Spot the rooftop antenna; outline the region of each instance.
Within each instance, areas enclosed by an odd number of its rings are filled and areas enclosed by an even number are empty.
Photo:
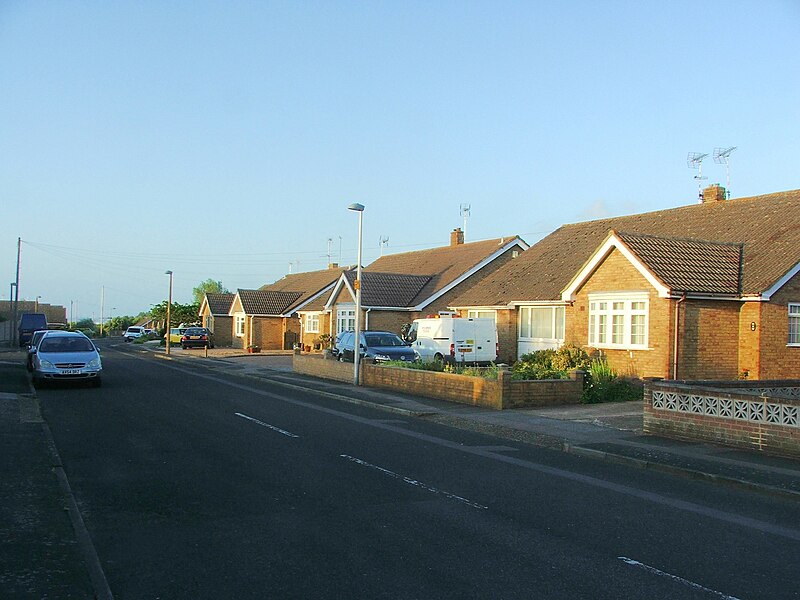
[[[382,235],[379,239],[380,252],[380,256],[383,256],[383,249],[384,247],[388,247],[389,238],[388,236],[384,237]]]
[[[327,254],[328,264],[330,265],[332,262],[332,247],[333,239],[328,237],[327,242]]]
[[[465,204],[461,203],[460,206],[460,213],[463,218],[463,226],[462,231],[464,236],[464,240],[466,241],[467,223],[470,214],[470,210],[471,206],[469,204]]]
[[[700,172],[693,177],[698,181],[698,202],[703,203],[702,181],[708,179],[702,175],[702,162],[708,155],[708,153],[689,152],[687,156],[687,165],[689,168],[696,169]]]
[[[736,147],[722,148],[719,147],[714,149],[713,158],[716,164],[724,164],[726,169],[726,199],[730,199],[730,183],[729,160],[731,153],[736,150]]]

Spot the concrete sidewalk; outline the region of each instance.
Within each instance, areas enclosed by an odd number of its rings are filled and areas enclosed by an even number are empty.
[[[63,468],[50,436],[48,426],[43,420],[24,365],[25,355],[22,351],[0,351],[0,512],[0,536],[3,540],[3,550],[0,554],[0,585],[6,598],[89,598],[95,595],[84,559],[83,549],[75,532],[70,505],[71,496],[66,493],[59,475],[63,475]]]
[[[800,462],[755,452],[701,443],[684,442],[642,434],[642,403],[634,402],[565,406],[534,409],[511,409],[501,411],[412,396],[295,374],[291,368],[291,356],[284,355],[204,358],[201,352],[174,353],[168,358],[156,350],[155,355],[177,361],[188,366],[199,366],[306,390],[311,390],[344,401],[378,408],[407,416],[425,419],[455,427],[555,449],[578,455],[691,477],[793,499],[800,500]]]

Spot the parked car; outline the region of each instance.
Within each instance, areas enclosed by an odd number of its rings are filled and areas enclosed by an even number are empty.
[[[377,363],[393,360],[407,361],[412,362],[418,360],[418,355],[400,336],[392,332],[384,331],[366,331],[361,333],[360,350],[361,361]],[[340,361],[353,362],[355,353],[354,340],[356,334],[352,331],[347,331],[339,334],[336,339],[336,353]]]
[[[30,341],[27,354],[26,361],[26,367],[28,371],[32,371],[33,367],[32,359],[38,345],[42,338],[49,330],[38,330],[33,333]]]
[[[124,341],[129,342],[145,335],[146,331],[143,327],[137,326],[129,326],[123,334]]]
[[[174,327],[170,329],[169,337],[170,344],[180,344],[183,336],[188,328],[189,327]],[[164,337],[166,340],[167,335],[165,332]]]
[[[33,386],[38,387],[45,382],[68,381],[83,381],[91,383],[95,387],[99,387],[101,383],[102,362],[97,348],[92,341],[80,332],[50,331],[41,338],[32,356],[32,376]]]
[[[20,348],[28,345],[34,332],[38,330],[43,330],[47,329],[47,319],[45,314],[41,313],[22,313],[18,327],[18,339]]]
[[[181,337],[180,342],[182,348],[185,349],[195,347],[203,347],[214,348],[213,339],[213,335],[209,329],[201,327],[189,327]]]

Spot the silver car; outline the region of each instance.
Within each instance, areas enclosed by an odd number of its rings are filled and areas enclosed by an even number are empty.
[[[101,385],[102,362],[98,350],[92,341],[80,332],[51,331],[41,339],[32,356],[32,377],[33,385],[37,387],[46,382],[65,381],[85,381],[97,388]]]

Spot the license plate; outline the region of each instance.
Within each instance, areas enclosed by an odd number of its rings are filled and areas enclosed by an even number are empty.
[[[459,347],[461,348],[457,348],[457,351],[461,353],[465,353],[472,352],[472,348],[468,347]]]
[[[200,336],[189,336],[189,340],[197,340],[201,339]]]
[[[66,369],[68,370],[63,370],[59,373],[66,375],[77,375],[81,373],[81,371],[80,370],[72,369]]]

